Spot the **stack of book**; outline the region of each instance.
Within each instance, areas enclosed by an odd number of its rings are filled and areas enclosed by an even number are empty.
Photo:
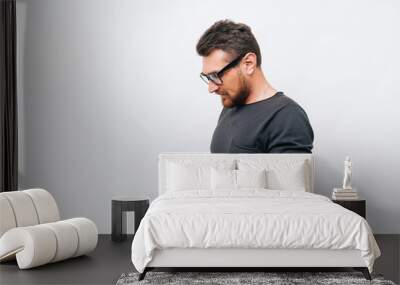
[[[337,200],[355,200],[359,199],[357,191],[354,189],[350,189],[334,188],[332,195],[332,199]]]

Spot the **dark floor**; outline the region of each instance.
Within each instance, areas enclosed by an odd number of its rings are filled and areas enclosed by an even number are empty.
[[[0,285],[13,284],[115,284],[119,277],[124,272],[135,271],[130,259],[130,249],[132,237],[124,242],[118,243],[111,241],[110,235],[100,235],[98,245],[96,250],[87,256],[83,256],[73,259],[63,261],[27,270],[19,270],[15,261],[0,264]],[[385,278],[393,281],[399,284],[400,274],[400,235],[377,235],[375,236],[383,255],[375,261],[374,272],[384,274]]]

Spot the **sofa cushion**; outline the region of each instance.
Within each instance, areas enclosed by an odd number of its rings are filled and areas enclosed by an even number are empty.
[[[35,189],[31,189],[20,191],[30,196],[34,204],[36,212],[38,216],[38,220],[39,224],[55,222],[60,220],[60,216],[58,207],[56,202],[52,195],[47,191],[43,189],[37,188],[33,188]]]
[[[30,196],[22,191],[12,191],[8,192],[4,192],[0,194],[7,199],[13,211],[15,222],[17,227],[25,226],[29,226],[39,224],[39,220],[35,206]]]
[[[28,190],[4,192],[0,193],[0,212],[1,216],[0,227],[0,237],[8,230],[15,227],[31,226],[34,225],[58,221],[60,218],[58,207],[52,195],[48,191],[38,188]]]
[[[7,231],[17,226],[13,210],[9,201],[5,196],[0,193],[0,218],[1,216],[0,223],[0,237]]]
[[[96,247],[98,239],[98,233],[96,225],[90,220],[86,218],[75,218],[66,220],[50,223],[24,227],[18,227],[8,230],[0,239],[0,261],[10,260],[16,258],[20,269],[27,269],[81,255],[85,254],[91,251]]]

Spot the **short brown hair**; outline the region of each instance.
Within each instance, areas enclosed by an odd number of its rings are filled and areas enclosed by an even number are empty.
[[[201,56],[207,56],[216,49],[220,49],[235,56],[243,55],[249,52],[255,53],[257,57],[257,66],[261,66],[261,54],[259,46],[252,32],[250,27],[242,23],[236,23],[230,20],[222,20],[214,23],[211,27],[206,30],[199,40],[196,46],[197,53]]]

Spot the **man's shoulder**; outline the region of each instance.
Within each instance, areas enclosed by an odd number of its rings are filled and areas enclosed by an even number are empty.
[[[282,91],[278,91],[275,95],[271,97],[264,100],[263,101],[264,104],[262,105],[272,107],[278,109],[284,108],[288,107],[289,108],[297,106],[300,107],[300,106],[295,100],[288,96],[283,92]]]
[[[282,93],[279,97],[280,101],[284,103],[286,104],[284,105],[295,106],[300,106],[296,101],[287,95],[282,92]]]
[[[298,112],[305,113],[305,111],[301,106],[301,105],[291,98],[286,95],[283,94],[281,98],[281,107],[282,107],[280,111],[287,112]]]

